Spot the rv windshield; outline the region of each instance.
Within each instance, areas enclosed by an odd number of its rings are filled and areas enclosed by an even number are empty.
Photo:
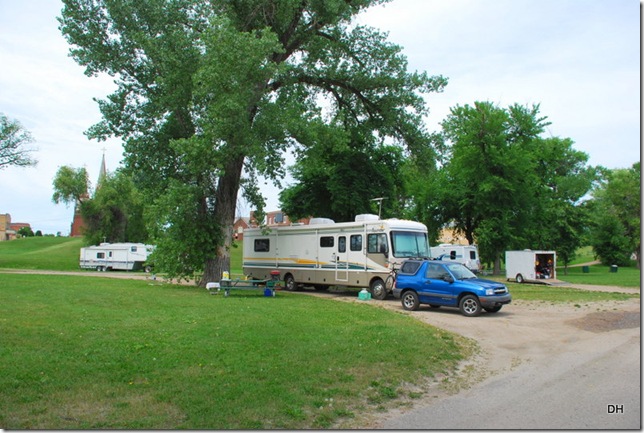
[[[429,257],[429,248],[426,233],[414,232],[392,231],[391,233],[394,257],[403,258],[418,258]]]

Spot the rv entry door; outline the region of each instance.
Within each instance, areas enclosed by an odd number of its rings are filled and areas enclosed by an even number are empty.
[[[348,281],[348,273],[349,265],[347,251],[347,243],[346,236],[338,236],[337,249],[335,264],[336,268],[336,274],[335,279],[340,282],[344,282]]]

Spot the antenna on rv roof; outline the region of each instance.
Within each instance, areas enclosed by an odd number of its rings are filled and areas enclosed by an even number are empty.
[[[371,201],[378,201],[379,203],[379,209],[378,218],[381,219],[381,215],[382,201],[387,198],[385,197],[381,197],[377,198],[371,199]]]

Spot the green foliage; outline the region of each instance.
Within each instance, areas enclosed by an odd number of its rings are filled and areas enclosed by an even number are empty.
[[[353,221],[356,214],[365,213],[379,213],[378,205],[372,199],[384,196],[382,213],[383,217],[400,215],[397,198],[402,195],[401,185],[403,161],[402,150],[396,146],[369,147],[365,148],[341,142],[337,144],[328,141],[309,148],[294,166],[293,175],[297,182],[294,186],[284,189],[280,194],[281,209],[293,218],[297,219],[312,216],[322,216],[331,218],[337,221]]]
[[[435,190],[427,198],[443,223],[453,222],[456,230],[464,235],[469,242],[478,244],[483,261],[495,262],[495,274],[500,271],[500,258],[505,250],[529,248],[561,250],[562,261],[566,263],[574,258],[574,252],[581,243],[585,218],[584,208],[580,206],[580,200],[589,191],[596,176],[596,169],[585,166],[589,156],[572,148],[573,140],[540,137],[549,123],[539,114],[539,106],[525,107],[516,104],[504,109],[487,102],[477,102],[472,106],[456,106],[442,124],[444,136],[449,145],[444,148],[442,158],[444,166],[426,188]]]
[[[17,120],[12,120],[0,112],[0,170],[9,166],[18,166],[23,167],[36,165],[38,162],[29,155],[35,150],[25,146],[34,141],[33,138],[29,132],[25,130]]]
[[[635,253],[638,266],[640,265],[641,231],[641,192],[640,188],[641,176],[641,167],[638,161],[629,169],[606,170],[604,182],[600,183],[593,192],[593,202],[591,207],[592,217],[592,223],[591,242],[596,254],[604,264],[624,266],[628,265],[631,254]]]
[[[117,91],[99,104],[104,120],[90,129],[90,137],[103,138],[112,135],[123,138],[127,168],[147,195],[158,201],[154,214],[160,217],[153,234],[166,238],[155,241],[161,254],[181,259],[171,272],[186,276],[201,267],[212,278],[228,265],[238,188],[262,211],[263,198],[256,192],[259,173],[278,182],[284,173],[284,155],[287,148],[305,149],[321,144],[315,133],[322,129],[349,131],[352,135],[390,140],[412,151],[427,144],[422,120],[426,110],[423,94],[443,89],[446,79],[407,71],[407,63],[400,47],[388,43],[384,35],[367,27],[349,28],[355,14],[382,1],[376,0],[307,2],[287,1],[204,2],[193,0],[166,1],[66,0],[60,21],[62,32],[72,45],[71,54],[90,74],[106,72],[117,77]],[[183,232],[159,227],[180,214],[188,226],[220,230],[216,235],[210,230],[200,238],[194,231],[187,235],[190,241],[184,243]],[[177,195],[177,184],[186,185],[195,203],[188,203]],[[216,252],[198,264],[194,249],[211,253],[214,240]],[[168,203],[179,200],[173,208]]]
[[[62,166],[57,171],[53,180],[53,186],[54,192],[52,197],[52,201],[57,204],[61,203],[70,204],[75,204],[80,203],[82,199],[89,197],[90,182],[87,170],[84,168],[75,169],[68,166]]]
[[[101,181],[91,199],[84,200],[81,205],[81,212],[87,225],[85,235],[86,245],[97,245],[102,242],[147,242],[148,235],[144,219],[144,209],[145,201],[143,195],[138,191],[130,177],[120,170],[113,174],[107,174]]]
[[[33,230],[29,227],[22,227],[18,230],[17,234],[23,237],[32,237],[35,235],[34,234]]]
[[[281,292],[277,297],[265,298],[260,291],[235,292],[229,297],[207,295],[206,290],[136,280],[5,274],[0,292],[0,315],[3,319],[0,337],[0,361],[4,368],[0,380],[0,425],[8,429],[189,429],[295,429],[332,428],[360,413],[371,413],[379,404],[395,405],[397,397],[405,397],[408,384],[425,385],[427,378],[452,372],[465,353],[468,344],[458,337],[417,321],[408,316],[362,304],[340,302]]]

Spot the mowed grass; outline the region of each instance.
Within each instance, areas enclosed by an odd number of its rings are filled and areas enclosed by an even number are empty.
[[[79,270],[79,263],[80,249],[83,245],[83,238],[57,237],[48,236],[44,237],[34,237],[22,238],[4,242],[0,242],[0,268],[45,270],[70,271]]]
[[[533,284],[528,284],[506,283],[514,300],[538,301],[556,303],[584,303],[591,302],[620,301],[640,297],[640,293],[633,293],[608,292],[584,290],[571,287],[552,286]]]
[[[569,267],[565,274],[563,268],[557,268],[557,279],[575,284],[605,285],[610,286],[630,287],[635,288],[641,286],[641,270],[634,265],[627,267],[618,267],[616,272],[611,272],[611,267],[602,265],[592,265],[588,267],[588,273],[583,273],[583,266]]]
[[[401,398],[418,396],[418,390],[411,391],[410,384],[424,385],[428,379],[450,373],[471,348],[463,339],[419,322],[408,316],[356,302],[340,302],[280,291],[276,297],[264,297],[262,291],[235,291],[228,297],[208,294],[204,289],[140,280],[125,280],[96,277],[0,274],[0,428],[11,429],[280,429],[331,428],[356,418],[360,413],[388,408]]]

